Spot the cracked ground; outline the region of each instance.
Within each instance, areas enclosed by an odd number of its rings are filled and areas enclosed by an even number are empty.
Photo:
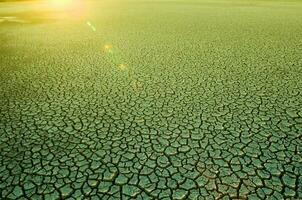
[[[81,10],[57,9],[45,6],[38,2],[0,3],[0,199],[215,199],[302,199],[302,160],[301,156],[302,114],[302,3],[297,1],[269,1],[181,0],[169,1],[165,0],[151,1],[141,0],[86,1]]]

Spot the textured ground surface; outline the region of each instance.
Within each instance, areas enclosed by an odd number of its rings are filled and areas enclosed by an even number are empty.
[[[165,199],[302,199],[301,137],[302,133],[302,3],[291,2],[213,1],[134,1],[99,1],[90,3],[89,13],[77,18],[80,13],[35,9],[32,4],[0,3],[0,199]]]

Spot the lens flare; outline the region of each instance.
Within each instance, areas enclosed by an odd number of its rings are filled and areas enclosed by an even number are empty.
[[[119,67],[118,68],[123,71],[127,69],[127,66],[125,64],[121,64],[117,66]]]

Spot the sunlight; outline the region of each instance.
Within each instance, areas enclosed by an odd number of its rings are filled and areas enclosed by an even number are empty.
[[[87,3],[83,0],[47,0],[47,7],[53,10],[57,10],[64,13],[67,17],[75,19],[82,19],[87,13]]]
[[[72,4],[76,1],[72,0],[49,0],[50,6],[58,9],[63,9],[70,8],[72,6],[74,5]]]

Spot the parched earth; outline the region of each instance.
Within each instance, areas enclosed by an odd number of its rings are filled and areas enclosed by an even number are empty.
[[[116,0],[112,1],[90,1],[85,15],[77,18],[68,11],[57,11],[37,9],[37,3],[0,3],[0,199],[208,199],[302,199],[302,94],[302,3],[293,1],[223,1],[191,0],[161,1]]]

